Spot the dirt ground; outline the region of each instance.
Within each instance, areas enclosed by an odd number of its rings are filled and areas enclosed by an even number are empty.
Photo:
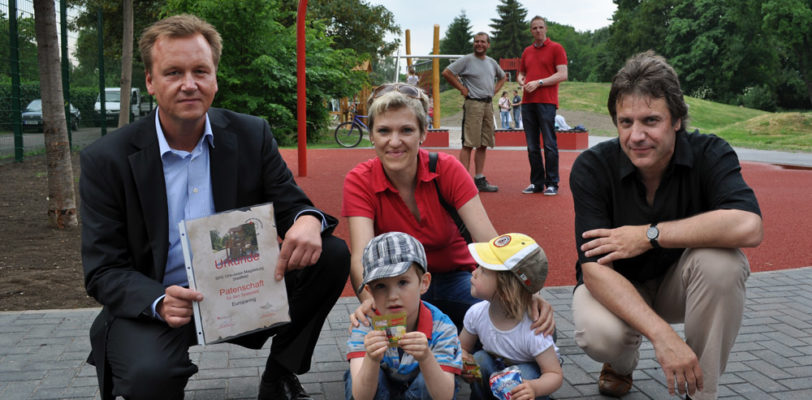
[[[65,231],[49,228],[47,213],[47,181],[45,155],[28,157],[21,163],[11,163],[5,162],[0,165],[0,249],[0,311],[77,308],[99,306],[94,300],[86,295],[83,282],[80,252],[80,230],[76,228]],[[79,153],[72,153],[75,179],[79,176]],[[78,201],[78,185],[76,196]]]

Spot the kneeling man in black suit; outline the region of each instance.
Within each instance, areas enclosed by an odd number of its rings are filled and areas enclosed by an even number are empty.
[[[87,292],[104,306],[90,330],[92,349],[89,361],[96,366],[103,400],[119,396],[129,399],[182,398],[188,378],[198,370],[189,358],[188,347],[197,344],[191,303],[203,300],[202,294],[188,288],[177,222],[235,208],[273,201],[277,228],[282,242],[275,279],[285,278],[292,322],[281,327],[245,336],[232,342],[258,350],[272,334],[274,338],[260,386],[259,397],[271,399],[309,399],[295,376],[309,371],[311,358],[322,324],[340,294],[348,276],[350,260],[345,242],[331,235],[338,220],[316,209],[296,183],[282,158],[266,120],[221,109],[209,109],[218,88],[216,74],[222,46],[220,35],[209,23],[190,15],[179,15],[160,20],[144,31],[139,44],[145,67],[148,92],[156,97],[159,107],[149,115],[96,141],[82,152],[80,186],[82,226],[82,254]]]

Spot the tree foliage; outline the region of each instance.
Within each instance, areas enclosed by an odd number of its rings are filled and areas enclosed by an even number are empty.
[[[763,2],[761,12],[763,16],[763,27],[765,31],[770,31],[784,40],[778,41],[779,55],[784,63],[794,64],[797,73],[803,81],[806,90],[807,100],[807,105],[812,105],[812,1],[796,0],[768,0]],[[793,77],[792,71],[785,71],[785,81],[788,87],[792,85]]]
[[[354,49],[360,56],[365,56],[375,62],[380,58],[395,52],[400,44],[398,39],[388,42],[384,39],[387,34],[399,35],[401,31],[400,27],[395,23],[395,17],[388,9],[381,5],[371,5],[362,0],[316,0],[308,2],[307,18],[311,21],[319,20],[324,24],[326,36],[333,40],[332,49]]]
[[[267,118],[278,140],[284,144],[295,143],[297,98],[296,93],[296,25],[285,26],[279,21],[291,21],[293,11],[284,11],[276,1],[258,0],[245,0],[237,2],[222,2],[215,0],[169,0],[161,16],[187,12],[198,15],[216,27],[223,39],[223,50],[218,71],[219,90],[213,105]],[[313,139],[314,132],[326,126],[330,117],[325,104],[330,98],[339,98],[355,94],[366,80],[365,72],[352,70],[360,61],[353,49],[332,49],[332,39],[326,36],[326,28],[321,21],[312,21],[306,29],[307,43],[306,55],[307,65],[307,106],[308,138]]]
[[[78,16],[75,23],[79,31],[76,48],[74,55],[79,63],[76,69],[71,75],[72,83],[82,85],[98,85],[98,11],[101,10],[104,37],[103,46],[105,73],[105,86],[118,86],[121,78],[121,65],[123,30],[124,26],[122,4],[121,0],[75,0],[76,5],[83,10]],[[137,39],[145,28],[157,20],[161,7],[165,4],[166,0],[139,0],[133,2],[133,18],[134,34]],[[145,88],[145,80],[143,64],[136,44],[133,50],[133,57],[132,80],[133,87]]]
[[[497,4],[497,18],[491,19],[492,23],[488,25],[492,28],[491,46],[489,50],[489,55],[498,61],[501,58],[516,58],[521,57],[522,52],[533,40],[530,31],[530,26],[527,20],[527,10],[521,6],[518,0],[500,0],[501,4]]]
[[[37,49],[35,31],[35,23],[34,18],[28,17],[21,18],[17,17],[17,36],[19,68],[21,82],[38,80],[37,63]],[[10,22],[7,18],[7,14],[0,10],[0,59],[4,64],[0,70],[0,78],[5,78],[10,77],[10,72],[9,62],[11,58],[10,41]]]
[[[439,44],[441,54],[451,54],[464,55],[472,52],[473,46],[473,34],[470,20],[467,16],[465,10],[461,10],[460,15],[456,16],[449,25],[444,35]],[[440,70],[445,69],[451,62],[447,59],[440,59]]]

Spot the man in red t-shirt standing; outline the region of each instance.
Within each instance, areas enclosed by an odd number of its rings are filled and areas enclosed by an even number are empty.
[[[559,182],[558,149],[554,126],[554,121],[558,104],[558,84],[568,79],[567,57],[563,46],[547,38],[547,29],[545,19],[536,15],[531,21],[531,31],[535,42],[524,50],[521,59],[517,80],[524,90],[524,94],[521,109],[531,170],[530,184],[522,193],[543,193],[551,196],[557,194]],[[540,144],[540,134],[544,147],[544,156],[542,160]]]

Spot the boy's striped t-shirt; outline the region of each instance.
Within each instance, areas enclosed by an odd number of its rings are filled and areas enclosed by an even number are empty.
[[[421,301],[416,331],[423,332],[427,338],[429,348],[443,370],[456,374],[460,374],[462,366],[462,354],[456,328],[448,316],[429,303]],[[405,353],[398,347],[389,347],[385,353],[381,363],[381,367],[389,378],[401,382],[411,382],[419,372],[418,362],[410,355]],[[365,356],[366,350],[364,346],[364,338],[371,328],[362,324],[358,328],[353,328],[348,341],[348,360]]]

